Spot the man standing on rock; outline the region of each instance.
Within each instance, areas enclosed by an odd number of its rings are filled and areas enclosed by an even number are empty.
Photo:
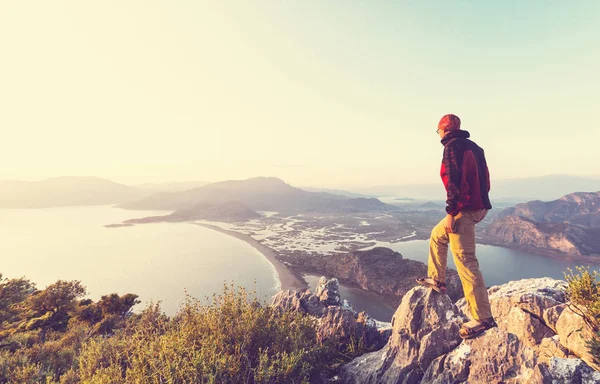
[[[497,325],[492,316],[487,290],[475,253],[475,225],[483,220],[491,206],[488,194],[490,189],[490,179],[483,149],[469,139],[470,133],[460,129],[461,121],[457,116],[450,114],[442,117],[438,125],[438,133],[444,148],[441,170],[441,177],[447,193],[446,217],[435,226],[431,233],[428,266],[428,277],[416,279],[419,284],[430,287],[440,293],[446,293],[446,276],[448,245],[450,246],[470,311],[473,320],[463,324],[459,333],[462,338],[472,338]]]

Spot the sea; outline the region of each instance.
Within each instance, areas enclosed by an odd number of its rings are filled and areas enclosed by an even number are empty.
[[[136,211],[119,209],[111,206],[71,206],[37,209],[0,209],[0,272],[4,278],[25,277],[42,289],[58,280],[79,280],[87,289],[88,297],[94,300],[111,293],[136,293],[142,301],[135,309],[140,310],[149,304],[159,302],[163,311],[169,315],[175,314],[188,297],[209,302],[213,294],[222,293],[224,285],[237,290],[240,286],[266,303],[281,288],[276,271],[264,256],[245,242],[225,234],[189,223],[155,223],[107,229],[104,225],[120,223],[126,219],[168,214],[164,211]],[[495,246],[477,245],[477,254],[487,286],[502,284],[512,280],[536,277],[564,278],[563,271],[584,263],[566,259],[554,259]],[[366,312],[379,321],[390,321],[395,310],[373,293],[354,288],[341,286],[341,296],[352,304],[355,309]],[[421,240],[396,243],[378,243],[400,252],[404,258],[427,262],[428,242]],[[313,290],[320,276],[306,275],[307,282]],[[451,253],[448,260],[448,268],[454,268]]]

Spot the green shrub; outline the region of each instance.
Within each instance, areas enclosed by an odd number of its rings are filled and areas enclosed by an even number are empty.
[[[586,346],[596,362],[600,362],[600,285],[598,281],[599,272],[595,270],[590,272],[589,267],[583,267],[576,267],[577,272],[573,272],[570,268],[564,273],[567,283],[566,296],[569,307],[576,313],[582,316],[585,321],[593,331],[594,336],[590,339],[586,341]]]
[[[590,272],[589,267],[584,267],[576,267],[577,273],[575,273],[569,268],[564,274],[568,285],[566,291],[567,300],[573,310],[583,316],[587,323],[591,326],[594,331],[600,330],[600,285],[597,280],[598,276],[598,271],[594,270]]]

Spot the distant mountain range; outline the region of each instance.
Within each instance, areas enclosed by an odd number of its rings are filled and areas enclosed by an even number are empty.
[[[393,210],[398,209],[373,198],[353,198],[322,192],[309,192],[289,185],[277,178],[269,177],[258,177],[245,180],[227,181],[212,184],[182,192],[169,192],[157,193],[140,200],[120,205],[121,208],[129,209],[172,210],[176,211],[189,208],[201,203],[223,204],[229,202],[240,202],[255,211],[302,212],[353,212],[387,210]]]
[[[0,208],[40,208],[56,206],[79,205],[96,205],[121,203],[146,197],[149,193],[139,189],[100,178],[88,177],[57,177],[39,181],[0,181]]]
[[[575,191],[592,192],[600,190],[600,177],[587,177],[564,175],[550,175],[546,176],[512,179],[503,179],[497,180],[492,177],[490,196],[494,205],[494,200],[511,201],[515,203],[531,200],[553,200]],[[440,179],[440,183],[396,185],[392,185],[353,189],[352,192],[360,193],[378,197],[389,196],[398,196],[423,200],[445,200],[445,191]]]
[[[388,209],[380,200],[376,200],[372,196],[389,197],[381,200],[394,205],[410,202],[407,199],[399,202],[398,198],[413,199],[420,204],[429,200],[440,202],[445,200],[445,192],[441,183],[385,186],[357,189],[350,191],[334,189],[310,188],[295,188],[276,178],[253,178],[244,180],[210,183],[195,181],[152,183],[130,186],[95,177],[57,177],[39,181],[0,181],[0,208],[38,208],[69,205],[119,204],[123,207],[135,209],[163,209],[176,210],[190,207],[197,203],[207,202],[241,201],[254,210],[267,210],[288,211],[311,210],[317,211],[330,210],[334,211]],[[491,200],[495,208],[511,206],[527,200],[553,200],[575,191],[592,192],[600,190],[600,178],[558,175],[507,180],[492,180]]]
[[[176,192],[183,191],[195,188],[204,186],[211,183],[202,181],[184,181],[180,182],[175,182],[153,183],[146,183],[133,186],[139,189],[150,191],[155,193],[158,192]]]
[[[591,193],[579,192],[566,195],[559,199],[547,202],[533,201],[503,210],[498,216],[485,230],[486,235],[501,242],[518,244],[522,246],[554,250],[573,255],[600,255],[600,192]]]
[[[252,211],[305,212],[351,212],[396,209],[374,198],[352,197],[326,192],[312,192],[293,187],[277,178],[265,177],[209,183],[196,181],[184,182],[144,184],[133,187],[94,177],[59,177],[38,181],[0,181],[0,208],[38,208],[73,205],[93,205],[116,204],[123,208],[132,209],[153,209],[178,211],[200,206],[207,216],[211,215],[208,205],[223,208],[225,203],[233,204],[240,203]]]
[[[331,194],[339,195],[352,198],[375,198],[378,196],[358,193],[352,192],[346,190],[336,189],[321,188],[309,187],[298,187],[303,190],[311,192],[325,192]]]

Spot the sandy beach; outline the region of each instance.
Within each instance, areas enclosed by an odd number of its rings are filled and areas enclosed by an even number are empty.
[[[278,275],[282,290],[290,289],[291,290],[302,290],[309,287],[303,279],[292,272],[287,266],[277,259],[276,255],[276,251],[260,243],[250,236],[245,234],[234,231],[224,229],[214,225],[198,223],[193,224],[204,227],[229,235],[246,242],[265,256],[268,261],[273,265]]]

